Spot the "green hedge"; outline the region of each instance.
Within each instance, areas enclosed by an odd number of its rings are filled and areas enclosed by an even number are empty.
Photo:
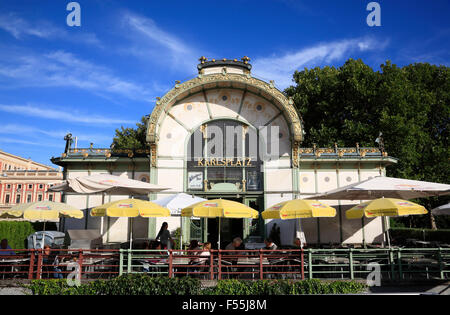
[[[407,228],[390,228],[390,235],[392,239],[400,240],[413,239],[429,241],[436,241],[446,243],[450,243],[450,230],[448,229],[431,230],[431,229]]]
[[[205,289],[202,294],[209,295],[294,295],[317,294],[354,294],[363,292],[367,288],[364,284],[353,281],[322,281],[315,279],[298,281],[280,280],[264,280],[252,281],[224,280],[218,281],[217,286]]]
[[[215,287],[202,289],[200,280],[191,278],[173,278],[161,277],[153,278],[146,275],[125,275],[111,280],[98,280],[80,285],[79,287],[72,287],[68,286],[66,280],[35,280],[29,285],[25,286],[31,290],[33,295],[290,295],[313,294],[350,294],[363,292],[366,288],[364,284],[351,281],[339,281],[327,282],[314,279],[301,281],[273,280],[244,281],[234,280],[220,280]]]
[[[34,233],[35,229],[32,223],[24,221],[0,221],[0,239],[7,239],[9,246],[13,249],[26,249],[26,240],[29,235]]]

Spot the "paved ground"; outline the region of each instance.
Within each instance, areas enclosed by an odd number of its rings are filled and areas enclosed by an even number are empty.
[[[441,284],[439,285],[421,285],[395,286],[391,286],[373,287],[369,289],[369,294],[416,294],[439,295],[450,295],[450,284]]]
[[[11,287],[13,288],[0,288],[0,296],[5,295],[27,295],[32,293],[27,290],[22,288],[15,287]]]

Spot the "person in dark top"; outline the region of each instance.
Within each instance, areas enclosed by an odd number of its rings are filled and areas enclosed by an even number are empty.
[[[266,250],[277,250],[278,246],[275,244],[271,238],[266,238],[264,242],[266,246],[263,248]]]
[[[174,243],[174,242],[170,234],[170,232],[168,229],[168,223],[166,222],[164,222],[161,227],[159,232],[155,240],[159,240],[162,244],[162,247],[167,249],[171,249],[173,247]]]
[[[59,258],[57,254],[57,252],[51,250],[51,248],[48,244],[44,246],[43,255],[43,259],[42,263],[43,265],[42,270],[44,275],[48,278],[62,279],[63,278],[62,271],[59,265]]]

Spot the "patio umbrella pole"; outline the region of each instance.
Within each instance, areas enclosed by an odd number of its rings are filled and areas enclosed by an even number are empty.
[[[104,218],[102,215],[101,219],[100,228],[100,233],[102,236],[103,238],[104,230]],[[102,192],[102,200],[101,204],[103,205],[105,202],[105,194],[106,193]]]
[[[302,227],[301,218],[296,219],[298,220],[299,231],[299,235],[297,236],[296,234],[296,237],[299,237],[300,238],[301,248],[305,247],[304,246],[304,244],[301,236],[302,232]]]
[[[220,233],[221,229],[221,217],[219,217],[218,232],[218,247],[219,251],[221,249],[220,245],[221,241]]]
[[[183,218],[180,212],[180,250],[183,250]]]
[[[42,242],[42,249],[44,248],[45,244],[45,233],[44,233]],[[46,225],[46,221],[42,222],[44,223],[43,226],[43,232],[46,232],[45,231]]]
[[[385,231],[386,235],[386,239],[388,244],[388,248],[391,248],[391,245],[389,231],[387,221],[387,217],[385,216],[383,217],[384,221]]]
[[[133,219],[131,216],[130,220],[131,218],[130,227],[130,249],[132,249],[132,245],[133,233]]]

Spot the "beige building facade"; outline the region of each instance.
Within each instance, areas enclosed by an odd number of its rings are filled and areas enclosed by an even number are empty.
[[[49,187],[62,182],[62,172],[49,166],[44,165],[0,150],[0,210],[6,210],[19,203],[27,203],[47,200],[59,202],[62,194],[48,191]]]

